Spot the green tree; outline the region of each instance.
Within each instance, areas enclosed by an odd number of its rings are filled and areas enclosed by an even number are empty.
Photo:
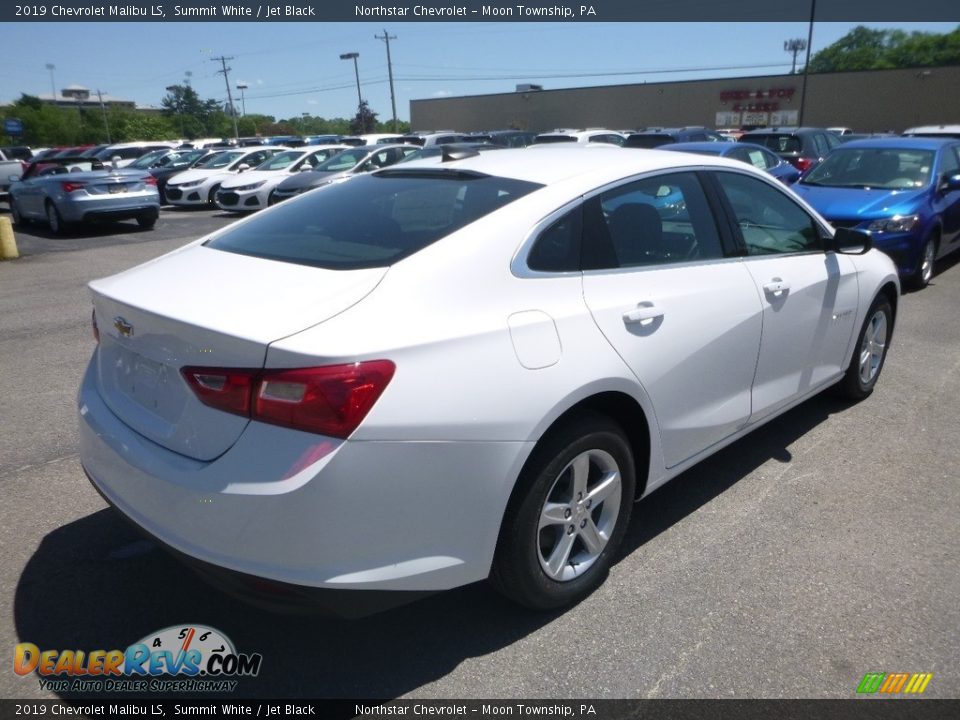
[[[215,99],[201,100],[196,91],[189,85],[176,85],[170,87],[161,101],[164,116],[170,118],[183,137],[192,138],[203,136],[232,136],[232,124],[229,117]],[[224,124],[226,118],[226,130]]]
[[[942,34],[918,32],[909,33],[899,30],[879,30],[858,26],[836,42],[813,55],[810,61],[810,72],[833,72],[960,64],[960,26],[949,33]]]
[[[365,134],[374,132],[377,126],[377,114],[370,109],[367,101],[361,101],[357,113],[351,121],[349,128],[351,133],[355,135]]]

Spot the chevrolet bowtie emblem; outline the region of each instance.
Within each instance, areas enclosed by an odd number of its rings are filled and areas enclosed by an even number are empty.
[[[114,317],[114,326],[118,332],[122,337],[130,337],[134,335],[134,329],[133,325],[129,323],[121,316]]]

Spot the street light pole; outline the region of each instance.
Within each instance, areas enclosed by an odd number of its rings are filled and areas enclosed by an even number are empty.
[[[51,63],[47,63],[45,66],[50,73],[52,96],[51,100],[55,106],[57,102],[57,97],[55,87],[54,75],[55,65]]]
[[[238,83],[236,87],[240,90],[241,94],[242,106],[242,116],[246,116],[245,103],[245,89],[248,89],[249,85],[245,83]]]
[[[796,74],[796,60],[798,54],[807,49],[807,42],[801,38],[784,41],[784,51],[792,54],[792,67],[791,74]]]
[[[352,59],[354,64],[358,97],[358,109],[362,104],[362,100],[359,77],[358,66],[357,60],[360,54],[356,52],[351,52],[342,54],[339,56],[341,60],[348,60]]]

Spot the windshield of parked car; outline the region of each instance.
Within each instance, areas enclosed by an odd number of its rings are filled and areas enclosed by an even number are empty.
[[[926,150],[886,148],[848,148],[836,149],[800,182],[805,185],[886,189],[902,189],[923,187],[929,183],[934,159],[934,152]]]
[[[144,155],[129,165],[130,168],[137,169],[148,169],[159,163],[164,157],[171,152],[168,150],[155,150]]]
[[[332,172],[350,170],[366,158],[369,153],[369,146],[361,146],[362,149],[352,150],[346,150],[336,154],[326,160],[312,169],[317,172]]]
[[[542,186],[525,181],[465,172],[411,168],[407,170],[389,169],[373,175],[361,175],[348,182],[329,186],[320,192],[308,193],[273,210],[231,227],[205,243],[207,247],[262,258],[338,270],[389,266],[446,236]]]
[[[243,157],[246,153],[242,151],[235,151],[233,152],[223,152],[211,157],[209,161],[203,161],[202,169],[218,169],[227,167],[237,160]]]
[[[304,153],[299,151],[288,151],[277,154],[260,164],[256,169],[262,171],[276,171],[285,169],[304,156]]]

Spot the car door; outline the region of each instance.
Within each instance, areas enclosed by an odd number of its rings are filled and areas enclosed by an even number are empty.
[[[753,386],[751,422],[761,419],[798,397],[838,377],[853,334],[858,300],[858,287],[855,266],[850,257],[822,250],[823,231],[816,219],[791,197],[772,182],[743,173],[718,171],[713,176],[729,207],[735,230],[744,252],[743,264],[752,277],[763,308],[762,338]]]
[[[750,391],[759,350],[761,327],[761,308],[753,282],[727,236],[720,233],[714,212],[696,172],[673,172],[635,180],[585,200],[583,211],[583,291],[585,302],[602,333],[632,371],[654,405],[666,467],[673,467],[732,434],[747,423],[751,411]]]

